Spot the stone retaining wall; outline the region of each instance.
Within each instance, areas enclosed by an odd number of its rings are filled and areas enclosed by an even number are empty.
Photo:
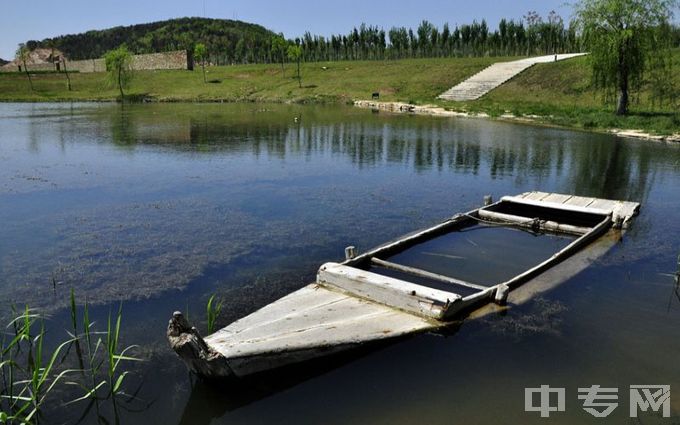
[[[132,65],[132,69],[137,70],[150,70],[173,69],[193,69],[192,62],[186,50],[138,55],[133,56]]]
[[[193,70],[193,57],[186,49],[177,51],[147,54],[137,55],[133,55],[131,66],[133,70],[169,70],[176,69]],[[69,71],[76,71],[81,73],[106,72],[105,60],[102,58],[94,59],[66,61],[66,66]],[[43,63],[39,64],[29,64],[27,68],[31,71],[52,71],[56,70],[55,65],[51,63]],[[0,72],[16,72],[20,70],[16,65],[8,64],[0,68]]]
[[[51,63],[43,63],[39,64],[28,64],[29,71],[55,71],[55,65]],[[0,68],[0,72],[24,72],[23,65],[19,66],[13,63],[8,63]]]
[[[105,60],[100,58],[101,59],[92,59],[72,61],[67,61],[66,65],[69,71],[77,71],[81,73],[103,72],[106,71]]]

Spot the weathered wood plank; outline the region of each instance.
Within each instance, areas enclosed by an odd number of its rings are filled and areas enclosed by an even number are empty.
[[[617,211],[614,213],[622,217],[627,221],[639,213],[640,205],[639,203],[631,202],[621,202],[617,207]]]
[[[259,327],[263,325],[263,318],[268,317],[270,321],[293,314],[300,311],[306,311],[318,308],[325,308],[333,305],[344,299],[350,298],[350,295],[325,290],[317,285],[312,284],[285,296],[270,304],[265,306],[258,310],[258,315],[251,314],[232,323],[227,327],[216,332],[219,333],[237,333],[245,331],[254,326]],[[212,338],[215,334],[207,338]]]
[[[524,198],[524,199],[511,196],[504,196],[500,201],[512,202],[527,205],[559,209],[566,211],[580,212],[592,214],[605,215],[609,215],[613,212],[608,209],[602,209],[587,207],[582,207],[565,204],[532,200]]]
[[[480,218],[501,223],[511,223],[518,226],[536,230],[544,230],[552,232],[563,233],[575,235],[582,235],[587,233],[592,230],[590,227],[585,227],[566,224],[553,221],[543,220],[535,221],[535,220],[509,214],[499,213],[481,209],[479,213]]]
[[[213,350],[229,360],[229,365],[235,374],[240,376],[331,353],[343,347],[394,337],[435,328],[441,324],[373,302],[369,302],[357,297],[350,297],[343,293],[313,284],[305,287],[249,315],[246,320],[237,321],[204,339]],[[275,312],[286,312],[280,316],[271,316]],[[295,312],[287,309],[292,305],[296,306]],[[242,325],[248,323],[247,328]]]
[[[572,196],[573,195],[564,194],[552,193],[547,196],[541,199],[541,201],[548,202],[558,203],[562,204],[568,201]]]
[[[435,289],[351,267],[335,263],[326,263],[319,270],[317,276],[317,283],[337,288],[355,296],[379,303],[414,314],[435,319],[441,319],[444,315],[450,304],[462,298],[457,294]]]
[[[356,265],[373,257],[380,254],[405,247],[436,234],[452,229],[469,220],[468,216],[476,214],[477,209],[461,214],[457,214],[451,218],[433,226],[402,237],[398,239],[379,246],[342,263],[345,265]]]
[[[588,208],[593,208],[611,211],[613,213],[616,208],[620,203],[617,201],[596,198],[592,203],[588,205]]]
[[[479,290],[484,290],[488,288],[484,286],[475,284],[451,277],[419,269],[390,262],[376,258],[372,258],[371,261],[380,266],[390,269],[400,271],[405,273],[451,284]]]
[[[590,205],[596,198],[589,197],[573,196],[566,202],[566,204],[576,206],[582,207],[586,207]]]
[[[539,201],[549,195],[549,193],[536,191],[532,191],[534,192],[530,192],[525,196],[521,198]]]

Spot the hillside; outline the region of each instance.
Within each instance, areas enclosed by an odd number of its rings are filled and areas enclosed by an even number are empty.
[[[65,35],[47,39],[27,42],[28,48],[45,47],[55,47],[63,52],[71,60],[98,58],[103,56],[108,51],[125,43],[132,52],[137,54],[161,52],[191,48],[194,43],[201,42],[206,45],[211,56],[211,62],[218,64],[226,64],[234,62],[261,62],[264,58],[256,56],[256,52],[269,51],[268,47],[274,34],[262,26],[233,20],[227,20],[188,17],[130,26],[120,26],[102,30],[93,30],[78,34]]]

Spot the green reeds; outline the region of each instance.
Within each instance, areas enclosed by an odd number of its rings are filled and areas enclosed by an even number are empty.
[[[107,327],[106,342],[108,366],[108,374],[110,390],[110,395],[116,395],[121,391],[121,387],[125,377],[128,373],[128,371],[121,372],[119,367],[121,361],[138,361],[140,359],[126,355],[126,353],[137,346],[133,345],[129,346],[118,352],[119,339],[120,333],[122,314],[122,304],[121,302],[116,317],[115,324],[112,326],[111,314],[109,312]]]
[[[4,337],[1,352],[0,373],[2,374],[3,390],[1,398],[4,403],[0,404],[6,422],[15,421],[21,423],[30,423],[35,419],[41,407],[54,388],[65,376],[74,371],[67,369],[57,372],[57,360],[62,352],[73,340],[69,339],[61,343],[50,353],[46,353],[44,346],[45,332],[44,319],[33,313],[27,305],[24,312],[13,319],[7,327],[14,329],[14,338],[6,345]],[[33,326],[39,318],[41,327],[34,336],[31,331]],[[19,362],[15,355],[25,354],[26,358],[25,362]]]
[[[45,340],[46,331],[44,318],[27,307],[19,314],[14,306],[15,315],[0,336],[0,424],[23,423],[37,423],[44,404],[56,387],[62,383],[79,386],[85,391],[84,395],[64,404],[68,405],[83,400],[89,399],[97,402],[102,399],[111,399],[115,405],[115,397],[124,393],[124,381],[129,372],[123,368],[124,361],[140,360],[128,354],[136,346],[132,345],[119,349],[123,315],[121,303],[114,318],[109,312],[106,332],[95,331],[95,323],[90,320],[90,311],[86,301],[83,307],[82,333],[79,333],[78,312],[75,295],[72,289],[70,296],[70,317],[72,330],[67,331],[69,337],[58,344],[52,349],[48,349]],[[79,368],[69,368],[62,366],[62,362],[67,361],[74,345]],[[65,382],[67,376],[72,380]]]
[[[90,319],[88,302],[83,306],[83,335],[85,342],[87,366],[86,373],[88,375],[87,384],[75,382],[69,383],[80,386],[85,391],[84,395],[70,402],[73,403],[88,399],[99,400],[99,390],[108,384],[107,398],[123,394],[123,383],[129,371],[122,370],[121,361],[140,361],[140,359],[126,354],[138,346],[134,345],[127,346],[119,353],[119,346],[122,317],[122,303],[120,304],[114,321],[109,313],[106,332],[94,332],[94,323]],[[106,377],[103,376],[102,367],[106,364]],[[72,303],[72,311],[76,304]]]
[[[210,334],[214,333],[216,320],[220,313],[222,308],[223,303],[222,300],[215,302],[215,295],[212,295],[209,299],[206,307],[207,317],[207,333]]]

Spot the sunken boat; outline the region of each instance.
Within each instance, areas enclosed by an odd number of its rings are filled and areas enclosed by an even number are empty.
[[[446,327],[463,319],[476,317],[508,302],[518,303],[552,287],[579,272],[619,240],[639,211],[640,203],[535,191],[501,198],[497,203],[485,196],[484,206],[468,212],[457,214],[436,225],[407,235],[360,254],[351,246],[345,249],[345,261],[324,263],[318,270],[316,281],[205,337],[189,324],[181,312],[175,312],[168,325],[167,336],[171,346],[192,372],[207,378],[242,377],[302,362],[376,342]]]

